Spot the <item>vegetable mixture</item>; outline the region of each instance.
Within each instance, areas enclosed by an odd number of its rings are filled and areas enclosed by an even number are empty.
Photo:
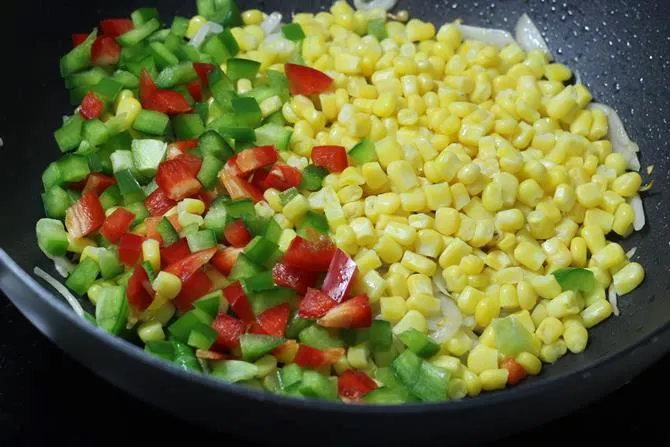
[[[591,95],[564,64],[556,63],[527,15],[519,23],[516,42],[509,33],[448,23],[440,27],[362,4],[360,11],[339,0],[326,12],[297,14],[285,25],[280,14],[238,10],[233,0],[198,0],[194,18],[175,17],[168,28],[156,8],[137,9],[129,19],[105,19],[89,34],[73,34],[73,49],[61,59],[60,68],[75,111],[54,134],[63,156],[43,173],[45,217],[36,224],[38,244],[66,278],[66,289],[39,269],[35,270],[63,293],[80,315],[106,331],[143,344],[146,351],[184,369],[290,396],[383,404],[456,399],[513,386],[569,352],[577,354],[587,348],[588,330],[617,312],[616,297],[631,292],[643,281],[644,272],[609,235],[627,236],[644,225],[637,146],[629,140],[613,110],[591,103]],[[73,295],[90,299],[96,311],[89,315]]]

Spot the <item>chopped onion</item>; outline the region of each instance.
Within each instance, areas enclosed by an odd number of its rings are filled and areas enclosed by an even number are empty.
[[[629,205],[633,208],[635,215],[633,225],[634,231],[639,231],[645,226],[646,222],[642,201],[638,193],[636,195],[629,199]]]
[[[627,252],[626,253],[626,257],[629,259],[631,259],[635,254],[637,250],[637,247],[633,247]]]
[[[54,256],[50,255],[44,250],[41,251],[50,259],[54,261],[54,266],[59,275],[64,278],[68,278],[69,274],[73,272],[75,268],[74,264],[64,256]]]
[[[608,289],[608,300],[612,306],[613,310],[615,316],[619,316],[620,312],[618,307],[618,303],[617,296],[615,289],[614,284],[611,284]]]
[[[260,26],[263,30],[267,36],[273,34],[279,30],[281,23],[283,17],[281,13],[277,12],[273,12],[266,17],[263,21]]]
[[[469,315],[464,317],[463,318],[462,326],[471,330],[475,328],[476,324],[476,321],[474,316],[473,315]]]
[[[632,170],[639,171],[641,166],[636,153],[639,152],[639,146],[630,140],[622,122],[616,111],[610,107],[602,104],[592,103],[587,106],[587,109],[598,109],[604,112],[608,118],[608,138],[611,142],[613,152],[622,154],[627,163],[627,167]]]
[[[78,316],[84,318],[84,311],[81,305],[75,296],[63,285],[60,282],[38,267],[34,267],[34,274],[41,278],[45,281],[55,289],[62,295]]]
[[[549,56],[550,60],[552,59],[551,52],[539,30],[527,14],[524,13],[518,20],[515,29],[515,35],[516,41],[522,49],[528,52],[535,50],[542,50]]]
[[[439,294],[442,315],[439,317],[430,319],[428,322],[428,326],[433,332],[429,335],[433,340],[439,343],[442,343],[452,338],[461,326],[462,322],[462,315],[459,309],[453,300],[452,300],[445,295]]]
[[[198,29],[195,35],[190,41],[189,43],[196,48],[199,48],[207,37],[211,34],[217,34],[223,32],[223,27],[217,23],[211,22],[207,22]]]
[[[354,5],[357,10],[365,11],[363,10],[381,9],[387,11],[391,10],[397,2],[397,0],[368,0],[370,1],[362,0],[354,0]]]
[[[515,42],[514,39],[510,33],[504,30],[489,28],[476,27],[461,24],[459,25],[462,36],[464,40],[475,40],[483,42],[487,44],[502,48]]]
[[[432,279],[434,288],[441,293],[447,296],[451,296],[447,289],[445,280],[444,279],[442,275],[442,272],[443,271],[439,270],[434,274]],[[437,292],[435,295],[437,296]]]

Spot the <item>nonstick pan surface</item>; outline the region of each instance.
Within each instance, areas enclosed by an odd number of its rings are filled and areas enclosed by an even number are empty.
[[[3,66],[3,111],[0,115],[0,134],[5,144],[0,150],[0,184],[3,196],[0,224],[0,286],[27,318],[58,345],[96,373],[135,396],[195,422],[251,439],[298,443],[316,439],[321,443],[360,443],[439,439],[454,443],[483,441],[523,429],[569,412],[619,387],[670,349],[669,219],[667,201],[670,166],[667,124],[670,93],[666,77],[670,52],[670,3],[663,1],[477,1],[400,1],[401,8],[410,10],[410,14],[440,24],[460,17],[468,24],[512,29],[519,15],[526,11],[545,34],[555,58],[578,72],[597,100],[617,109],[632,139],[640,145],[644,176],[648,165],[653,165],[654,188],[644,196],[648,226],[625,242],[625,248],[638,247],[636,258],[646,267],[647,279],[637,291],[619,299],[621,317],[613,318],[593,330],[586,353],[576,356],[568,355],[532,379],[512,389],[454,403],[392,407],[346,406],[320,402],[290,400],[192,375],[145,355],[140,348],[108,335],[77,319],[65,303],[26,274],[36,265],[53,270],[36,245],[33,226],[41,215],[40,176],[46,165],[60,155],[51,134],[59,125],[62,115],[72,112],[58,70],[59,57],[70,48],[69,34],[90,30],[100,18],[126,16],[138,6],[158,6],[163,14],[193,15],[195,7],[192,1],[119,0],[92,5],[90,1],[51,2],[42,0],[2,6],[0,21],[8,58]],[[314,11],[328,6],[331,2],[242,1],[240,6],[287,13],[297,10]]]

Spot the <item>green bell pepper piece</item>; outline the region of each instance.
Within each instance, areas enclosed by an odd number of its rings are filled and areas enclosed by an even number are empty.
[[[205,130],[205,128],[202,120],[198,114],[194,113],[195,114],[183,114],[172,117],[172,123],[175,134],[179,140],[197,139]]]
[[[260,68],[260,63],[254,60],[239,58],[230,58],[227,62],[227,76],[234,82],[243,78],[253,81]]]
[[[96,322],[99,327],[117,336],[121,331],[125,329],[128,315],[128,303],[125,294],[124,288],[120,286],[103,287],[97,302],[95,316]]]
[[[350,150],[348,154],[355,164],[359,166],[369,162],[373,162],[378,160],[378,159],[374,144],[371,140],[367,139],[363,139]]]
[[[54,137],[59,147],[62,152],[68,152],[78,148],[82,140],[83,127],[84,121],[83,117],[78,113],[65,120],[61,128],[54,132]]]
[[[133,164],[136,170],[144,177],[150,178],[155,176],[159,165],[163,160],[167,152],[167,143],[159,140],[151,139],[135,139],[132,143],[132,154]]]
[[[440,346],[425,335],[415,329],[412,328],[399,335],[400,340],[406,345],[408,349],[423,358],[429,358],[436,354],[439,350]]]
[[[75,47],[62,57],[60,61],[60,72],[62,77],[65,78],[74,73],[81,71],[90,66],[91,60],[91,49],[97,36],[97,30],[93,30],[81,44]]]
[[[344,346],[343,341],[332,336],[327,329],[317,325],[311,325],[300,332],[298,336],[300,342],[317,349],[339,348]]]
[[[91,258],[87,258],[80,262],[66,281],[66,285],[71,289],[79,296],[83,296],[91,285],[95,282],[99,273],[99,268],[97,263]]]
[[[532,344],[532,337],[529,331],[513,316],[495,319],[492,323],[497,349],[506,356],[515,357],[522,352],[531,350]]]
[[[255,334],[246,333],[240,337],[240,346],[243,360],[252,362],[267,354],[275,348],[284,343],[285,339],[284,338],[267,335]]]
[[[224,361],[213,362],[211,371],[211,375],[228,383],[235,383],[254,378],[258,372],[258,367],[252,363],[238,360],[222,360]]]
[[[577,292],[581,292],[587,294],[591,293],[597,286],[597,282],[594,273],[590,270],[583,268],[564,268],[552,272],[563,291],[571,290]]]
[[[63,223],[59,220],[47,218],[41,218],[36,225],[36,234],[38,242],[38,245],[43,252],[51,256],[63,256],[66,254],[68,246],[68,238]]]
[[[318,167],[310,164],[303,169],[303,174],[300,186],[300,189],[304,189],[310,191],[318,191],[322,186],[323,180],[328,173],[326,169],[322,167]]]
[[[266,145],[274,145],[279,150],[284,151],[289,149],[290,140],[293,133],[293,129],[280,125],[271,123],[267,123],[255,129],[256,142],[259,146]]]
[[[300,24],[296,23],[289,23],[281,27],[281,31],[284,37],[289,40],[298,42],[302,40],[306,37],[302,28]]]

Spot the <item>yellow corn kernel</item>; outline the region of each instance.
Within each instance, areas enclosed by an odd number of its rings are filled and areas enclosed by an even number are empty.
[[[394,296],[390,297],[380,297],[380,306],[381,314],[384,319],[393,323],[397,323],[404,317],[407,312],[407,305],[404,298],[400,296]]]
[[[609,153],[605,159],[605,166],[611,169],[615,172],[617,176],[620,176],[626,172],[627,164],[626,160],[621,153]]]
[[[453,265],[446,268],[442,271],[442,276],[445,281],[447,288],[450,292],[460,292],[465,289],[468,284],[468,278],[457,265]]]
[[[422,274],[411,274],[407,279],[407,287],[410,295],[417,295],[423,293],[432,295],[433,291],[433,287],[431,279],[427,276]]]
[[[546,275],[542,276],[537,276],[530,279],[530,283],[537,294],[543,298],[548,299],[552,299],[558,296],[561,292],[561,287],[559,283],[555,279],[554,275]]]
[[[572,265],[576,267],[585,267],[587,264],[587,245],[585,241],[582,237],[575,237],[570,243],[570,252],[572,260]]]
[[[508,378],[509,373],[507,369],[503,368],[498,369],[489,369],[481,372],[479,376],[481,383],[482,389],[488,391],[500,390],[505,388]]]
[[[186,227],[192,224],[197,224],[199,227],[205,221],[201,216],[194,214],[186,212],[179,212],[178,217],[179,222],[182,227]]]
[[[386,278],[387,287],[390,294],[394,296],[400,296],[406,299],[409,297],[409,292],[407,284],[407,278],[403,274],[395,272],[387,272]],[[401,267],[400,264],[393,264],[396,265]]]
[[[378,254],[382,261],[388,264],[400,261],[403,253],[403,249],[401,245],[397,243],[394,239],[386,235],[382,235],[377,241],[373,248],[374,251]]]
[[[603,269],[610,269],[620,265],[627,260],[624,250],[618,243],[610,242],[602,248],[597,251],[593,254],[591,259],[595,262],[597,266]]]
[[[644,279],[645,275],[643,267],[639,263],[633,262],[626,265],[613,275],[613,282],[617,295],[623,295],[628,293],[638,287]]]
[[[143,241],[141,246],[143,259],[144,261],[149,263],[155,271],[160,271],[160,249],[159,242],[154,239],[148,239]]]
[[[416,188],[412,190],[400,194],[400,200],[402,208],[407,212],[420,212],[426,210],[426,197],[424,192],[422,188]]]
[[[278,96],[273,96],[262,101],[259,105],[263,117],[266,117],[280,110],[283,104],[281,98]]]
[[[574,291],[565,291],[560,294],[546,303],[546,308],[549,316],[559,318],[576,315],[583,309],[583,301]]]
[[[473,345],[473,341],[463,330],[459,329],[446,344],[448,352],[455,356],[461,357],[471,349]]]
[[[458,265],[464,257],[472,253],[472,247],[460,239],[454,238],[447,246],[440,256],[438,261],[441,267],[445,268],[452,265]]]
[[[364,216],[364,203],[361,199],[356,201],[352,202],[342,205],[343,212],[346,219],[352,219],[358,217]]]
[[[568,86],[563,90],[548,101],[546,105],[546,111],[548,116],[554,119],[559,120],[574,113],[579,107],[577,100],[578,100],[577,92],[573,86]]]
[[[589,209],[585,212],[584,223],[583,221],[584,226],[594,226],[599,227],[605,235],[610,232],[612,228],[614,220],[614,215],[605,211],[601,209]]]
[[[481,343],[472,349],[468,355],[466,364],[468,369],[477,374],[479,374],[486,370],[494,370],[498,368],[498,357],[499,353],[497,349],[489,347]]]
[[[525,372],[529,375],[537,375],[541,372],[542,368],[542,363],[539,358],[531,353],[527,352],[522,352],[516,357],[516,361],[524,368]]]
[[[404,154],[401,147],[396,140],[394,136],[387,136],[376,143],[375,147],[379,162],[383,168],[387,168],[392,161],[404,159]],[[362,173],[365,177],[365,172]],[[365,168],[364,164],[363,168]]]
[[[539,203],[543,196],[544,192],[541,186],[533,179],[527,179],[519,184],[518,200],[522,203],[526,205],[531,207],[535,207]]]
[[[430,229],[435,229],[435,220],[433,216],[423,213],[415,213],[417,214],[412,214],[408,217],[408,221],[409,225],[419,230]]]
[[[606,136],[608,132],[608,123],[607,116],[602,110],[598,109],[591,110],[592,118],[592,123],[591,128],[587,137],[592,141],[598,140]]]
[[[521,281],[516,285],[517,298],[519,305],[522,310],[526,310],[530,311],[534,308],[537,302],[537,294],[530,283],[526,281]]]
[[[564,331],[563,336],[567,349],[574,354],[578,354],[584,351],[588,342],[588,332],[584,326],[584,325],[579,317],[573,317],[565,320],[564,323]]]
[[[525,219],[523,213],[518,209],[512,208],[514,209],[510,209],[498,212],[495,217],[495,225],[498,230],[504,232],[514,232],[519,230],[524,227]]]
[[[419,312],[415,310],[409,310],[402,318],[393,328],[394,335],[398,335],[408,330],[413,328],[422,333],[427,333],[427,322],[425,317]]]
[[[440,300],[436,298],[430,293],[419,293],[417,294],[412,294],[406,302],[408,309],[418,311],[427,318],[439,316],[440,314]]]
[[[603,199],[603,192],[598,184],[593,182],[582,184],[576,187],[576,193],[577,199],[580,204],[586,208],[594,208],[598,206],[602,203]]]
[[[470,314],[474,314],[476,310],[477,306],[485,297],[484,293],[468,285],[463,290],[459,295],[457,299],[457,303],[460,310],[465,313]]]
[[[418,181],[415,173],[410,163],[405,160],[394,160],[387,165],[387,174],[393,186],[400,192],[406,192],[418,186]]]
[[[525,241],[522,241],[514,250],[514,256],[517,261],[526,267],[534,271],[538,271],[546,259],[546,256],[542,249],[535,245]]]
[[[372,108],[372,112],[377,116],[381,118],[386,118],[391,116],[395,113],[397,105],[397,98],[393,93],[389,92],[385,92],[380,94],[378,98],[376,99]]]
[[[430,360],[430,363],[434,365],[442,368],[450,372],[453,377],[461,377],[463,370],[463,366],[460,359],[456,357],[449,355],[440,355]]]
[[[603,299],[599,299],[584,309],[580,315],[586,328],[590,328],[600,323],[612,315],[613,309],[609,301]]]
[[[278,247],[281,251],[285,252],[288,248],[293,239],[297,236],[296,232],[292,229],[288,228],[283,229],[278,243]]]
[[[402,245],[406,247],[413,245],[416,239],[417,233],[415,229],[409,225],[404,223],[390,221],[384,229],[384,233],[389,236],[397,242]]]
[[[364,164],[361,169],[361,173],[364,179],[367,186],[374,190],[378,190],[379,189],[388,183],[388,178],[386,174],[382,169],[381,165],[377,162],[370,162]]]
[[[371,270],[357,280],[357,293],[365,293],[373,304],[377,302],[383,293],[386,287],[386,282],[376,270]]]
[[[436,267],[436,263],[427,257],[423,256],[411,251],[406,251],[403,256],[401,262],[402,265],[415,272],[425,274],[423,275],[431,276],[435,273]]]
[[[263,378],[271,373],[276,370],[277,366],[277,358],[272,355],[266,355],[254,362],[258,369],[256,375],[257,378]]]
[[[549,344],[553,343],[560,338],[563,334],[564,330],[564,326],[562,322],[557,318],[551,316],[544,319],[537,327],[536,334],[544,344]]]
[[[369,350],[367,344],[363,343],[358,345],[350,347],[347,352],[347,358],[348,362],[352,368],[359,369],[363,369],[367,368],[369,364],[368,360],[369,354]]]
[[[141,111],[142,110],[142,106],[139,101],[132,96],[122,97],[122,98],[118,103],[115,116],[121,120],[120,125],[121,130],[128,130],[132,125]]]
[[[452,200],[452,204],[455,209],[460,210],[468,204],[470,200],[470,196],[464,184],[460,183],[457,183],[450,186]]]
[[[298,222],[307,212],[310,208],[309,203],[305,197],[300,193],[293,198],[283,207],[282,212],[286,218],[292,222]]]
[[[518,296],[516,288],[513,284],[504,284],[500,286],[499,294],[500,306],[507,310],[512,309],[518,308],[519,306]]]
[[[336,230],[334,239],[337,246],[351,256],[356,254],[359,248],[357,242],[355,233],[350,225],[341,225]]]
[[[621,196],[627,198],[633,197],[639,191],[642,181],[640,174],[636,172],[626,172],[618,177],[613,181],[611,186],[612,190]]]
[[[376,253],[372,250],[365,249],[361,249],[355,257],[354,260],[359,268],[359,272],[361,276],[365,275],[368,271],[376,269],[382,265],[381,261]]]
[[[205,209],[205,205],[202,200],[196,199],[187,198],[179,202],[177,206],[177,210],[179,213],[184,212],[200,215],[204,213]]]
[[[593,225],[588,226],[584,226],[581,231],[581,236],[585,241],[588,248],[591,253],[595,253],[605,247],[606,242],[604,234],[600,226]]]
[[[556,81],[563,82],[569,80],[572,76],[571,70],[566,66],[562,64],[558,63],[552,63],[544,66],[544,74],[547,79],[551,81]]]
[[[442,234],[447,236],[455,234],[460,226],[461,219],[460,214],[455,208],[441,208],[436,211],[435,218],[435,229]]]
[[[164,271],[160,271],[152,283],[152,287],[157,294],[167,299],[173,299],[180,293],[182,284],[180,278],[170,273]]]
[[[508,267],[500,270],[496,272],[493,276],[494,281],[498,284],[516,284],[524,279],[524,270],[520,267]]]
[[[460,266],[464,273],[470,275],[476,275],[481,273],[484,267],[484,261],[481,257],[474,255],[467,255],[460,260]]]
[[[480,327],[485,327],[489,325],[493,320],[493,319],[498,317],[500,313],[500,302],[498,298],[492,297],[487,297],[478,302],[475,311],[475,319],[477,323]]]
[[[281,201],[279,191],[273,188],[269,188],[264,192],[263,197],[270,207],[276,212],[280,212],[282,209]]]
[[[151,320],[141,323],[138,327],[137,332],[140,339],[145,343],[152,341],[160,341],[165,339],[165,334],[163,330],[162,326],[160,322],[155,320]]]
[[[553,363],[561,357],[566,354],[567,350],[567,346],[563,340],[559,339],[559,340],[551,344],[542,347],[540,353],[540,357],[544,363]]]
[[[197,15],[190,19],[185,36],[190,39],[194,37],[198,31],[207,21],[207,19],[201,16]]]

